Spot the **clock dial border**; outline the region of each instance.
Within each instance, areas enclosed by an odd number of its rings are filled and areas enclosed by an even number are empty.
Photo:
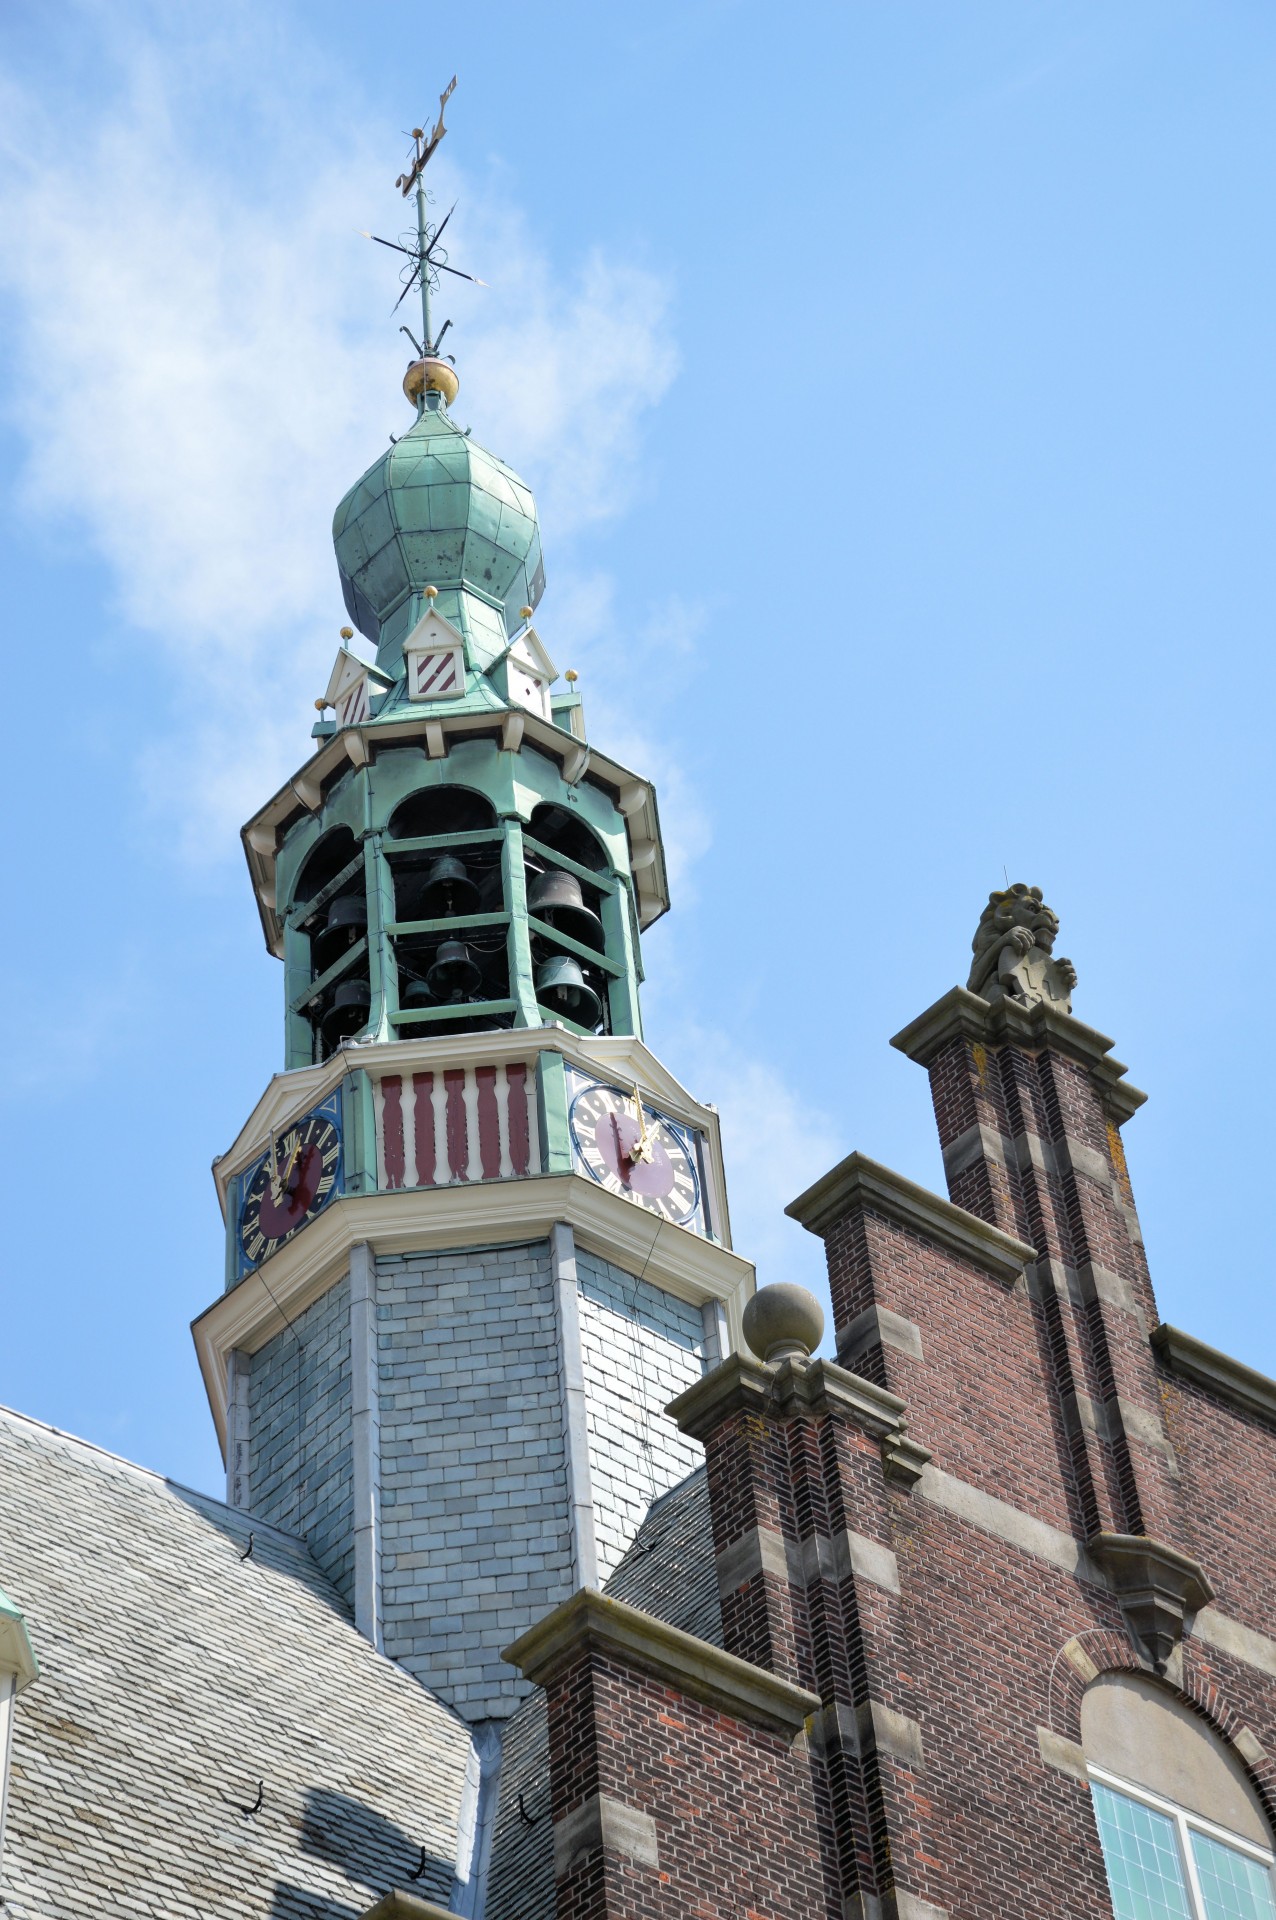
[[[622,1112],[633,1113],[634,1089],[568,1070],[567,1080],[567,1119],[574,1166],[606,1191],[612,1191],[649,1214],[697,1233],[700,1237],[710,1238],[702,1141],[698,1131],[677,1120],[643,1096],[642,1107],[648,1123],[668,1131],[683,1161],[693,1190],[690,1204],[676,1209],[660,1205],[661,1196],[650,1196],[611,1184],[591,1163],[590,1153],[598,1154],[596,1144],[586,1138],[577,1117],[578,1104],[591,1092],[608,1095]]]
[[[270,1143],[240,1175],[232,1231],[236,1278],[242,1278],[254,1272],[292,1240],[345,1191],[345,1156],[340,1091],[272,1132]],[[266,1170],[271,1150],[295,1131],[300,1135],[317,1122],[330,1134],[336,1150],[331,1166],[321,1162],[319,1183],[301,1215],[285,1233],[274,1237],[257,1229],[262,1245],[254,1255],[248,1251],[253,1240],[246,1234],[247,1216],[253,1201],[253,1190]]]

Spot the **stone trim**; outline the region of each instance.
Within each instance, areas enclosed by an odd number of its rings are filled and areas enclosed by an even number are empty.
[[[965,988],[955,987],[891,1039],[890,1045],[926,1068],[950,1042],[959,1037],[984,1046],[1008,1044],[1034,1050],[1051,1049],[1088,1067],[1109,1112],[1118,1124],[1131,1116],[1148,1098],[1143,1091],[1124,1083],[1125,1064],[1109,1057],[1114,1043],[1109,1037],[1043,1002],[1027,1010],[1006,999],[993,1006]]]
[[[683,1693],[745,1722],[794,1738],[821,1706],[820,1697],[617,1600],[587,1588],[549,1614],[503,1652],[503,1658],[516,1666],[533,1685],[545,1686],[580,1652],[595,1651],[644,1670]]]
[[[606,1848],[652,1870],[659,1870],[659,1852],[656,1821],[644,1810],[602,1793],[595,1793],[555,1822],[553,1838],[555,1880],[561,1880],[590,1854]]]
[[[944,1248],[1010,1286],[1019,1279],[1026,1265],[1036,1260],[1036,1249],[856,1151],[786,1207],[785,1212],[816,1235],[822,1235],[856,1207],[871,1209],[906,1230]]]
[[[1145,1536],[1100,1532],[1089,1541],[1089,1552],[1104,1574],[1111,1591],[1117,1596],[1130,1635],[1158,1672],[1162,1673],[1185,1632],[1185,1615],[1195,1613],[1214,1598],[1213,1588],[1199,1563],[1176,1549]]]
[[[379,1651],[383,1651],[381,1535],[381,1466],[379,1377],[375,1259],[369,1246],[362,1242],[351,1248],[349,1296],[352,1454],[352,1516],[355,1622],[358,1631]]]
[[[451,1909],[446,1909],[405,1889],[397,1889],[389,1892],[361,1916],[361,1920],[461,1920]]]
[[[878,1344],[918,1360],[924,1359],[921,1331],[914,1322],[883,1307],[872,1305],[864,1309],[844,1327],[835,1331],[839,1365],[851,1369],[855,1360],[870,1347]]]
[[[574,1585],[588,1588],[598,1584],[598,1570],[595,1516],[589,1460],[588,1415],[581,1340],[578,1282],[574,1234],[568,1224],[558,1221],[550,1232],[550,1251],[558,1329],[564,1444],[570,1507]]]
[[[1084,1784],[1088,1784],[1089,1778],[1084,1751],[1080,1745],[1043,1726],[1038,1726],[1036,1730],[1040,1756],[1044,1764]]]
[[[724,1598],[761,1573],[803,1588],[824,1577],[838,1584],[854,1577],[898,1596],[901,1590],[897,1557],[890,1547],[846,1528],[834,1535],[809,1534],[800,1541],[787,1541],[776,1529],[755,1527],[742,1534],[714,1556],[720,1595]]]
[[[771,1367],[737,1354],[679,1395],[665,1410],[684,1432],[703,1441],[729,1416],[744,1409],[759,1418],[770,1412],[786,1418],[801,1408],[817,1416],[836,1411],[881,1444],[885,1478],[911,1488],[931,1456],[930,1452],[906,1434],[905,1401],[876,1384],[829,1361],[788,1358]]]
[[[1152,1345],[1172,1373],[1203,1388],[1233,1407],[1276,1428],[1276,1382],[1241,1362],[1175,1327],[1162,1323],[1150,1334]]]

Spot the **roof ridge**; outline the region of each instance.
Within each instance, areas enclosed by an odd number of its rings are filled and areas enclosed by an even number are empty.
[[[73,1446],[98,1455],[135,1474],[158,1483],[176,1494],[182,1494],[235,1516],[248,1528],[276,1537],[309,1552],[308,1544],[304,1537],[277,1526],[246,1509],[236,1507],[217,1497],[143,1465],[97,1443],[67,1431],[37,1417],[0,1403],[0,1416],[6,1416],[18,1424],[37,1429]]]

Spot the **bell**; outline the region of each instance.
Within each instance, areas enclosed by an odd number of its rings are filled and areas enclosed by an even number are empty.
[[[554,955],[542,964],[536,975],[537,999],[578,1025],[593,1031],[603,1016],[601,999],[585,980],[579,961],[568,955]]]
[[[435,1004],[434,995],[425,980],[417,978],[407,978],[401,974],[404,983],[400,987],[399,1002],[401,1011],[411,1011]]]
[[[584,904],[580,880],[576,876],[558,868],[549,868],[538,876],[531,886],[527,898],[528,912],[563,933],[601,952],[605,943],[600,918]]]
[[[459,1003],[471,997],[481,982],[481,971],[470,955],[467,946],[461,941],[445,941],[440,944],[434,961],[426,974],[426,985],[436,1000],[446,1003]]]
[[[340,896],[331,903],[324,928],[312,940],[312,956],[315,974],[324,972],[367,932],[367,907],[365,895],[360,893]]]
[[[370,984],[363,980],[345,980],[338,985],[330,1005],[319,1024],[326,1049],[330,1052],[335,1050],[343,1040],[357,1033],[366,1025],[370,1009]]]
[[[421,900],[420,917],[428,919],[473,913],[479,909],[479,890],[470,878],[463,862],[454,855],[442,855],[429,867]]]

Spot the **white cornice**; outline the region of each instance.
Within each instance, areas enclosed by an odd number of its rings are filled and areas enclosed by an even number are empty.
[[[344,1197],[333,1202],[292,1241],[192,1322],[192,1331],[220,1442],[225,1451],[227,1357],[233,1349],[256,1351],[323,1294],[346,1273],[351,1246],[367,1242],[377,1255],[397,1255],[485,1245],[518,1244],[546,1238],[555,1222],[567,1222],[582,1247],[694,1305],[718,1300],[725,1307],[732,1347],[740,1346],[742,1309],[754,1290],[754,1268],[730,1250],[651,1214],[581,1175],[565,1174]]]
[[[447,752],[449,741],[490,729],[502,709],[480,711],[405,713],[395,719],[342,729],[322,743],[301,769],[244,825],[241,836],[257,899],[267,946],[277,958],[283,955],[283,925],[275,905],[275,855],[279,835],[303,811],[314,811],[321,803],[325,785],[352,764],[363,765],[375,748],[423,743],[427,725],[441,729],[442,751]],[[650,784],[592,746],[587,750],[590,776],[613,791],[618,809],[625,817],[633,847],[641,850],[641,864],[635,864],[633,878],[641,928],[645,929],[669,909],[668,884],[655,794]],[[559,762],[566,776],[578,759],[581,743],[558,724],[519,708],[523,740]]]

